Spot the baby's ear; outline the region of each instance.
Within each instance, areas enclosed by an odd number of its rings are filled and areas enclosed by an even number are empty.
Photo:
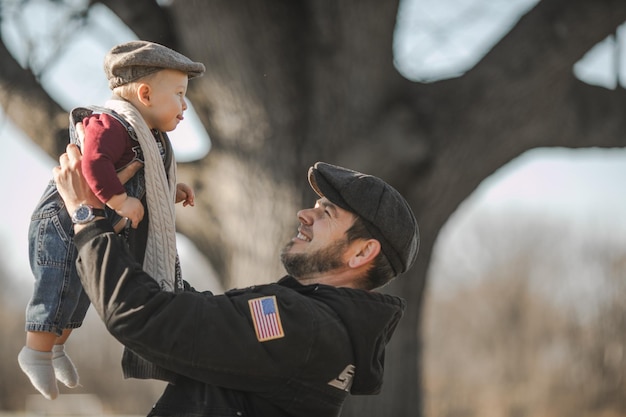
[[[146,106],[149,106],[150,104],[151,93],[151,89],[150,85],[145,83],[141,83],[138,88],[137,91],[137,97],[140,102]]]

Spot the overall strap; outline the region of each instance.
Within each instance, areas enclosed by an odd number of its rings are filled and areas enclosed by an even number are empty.
[[[134,128],[118,113],[111,109],[102,106],[91,105],[87,106],[74,108],[70,111],[69,118],[70,143],[76,144],[82,148],[80,141],[75,129],[76,124],[83,121],[83,119],[93,114],[106,114],[112,116],[122,124],[128,133],[131,139],[138,142],[138,138]]]

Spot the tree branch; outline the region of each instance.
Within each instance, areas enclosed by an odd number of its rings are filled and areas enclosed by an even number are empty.
[[[21,67],[7,49],[2,39],[0,39],[0,85],[0,103],[5,113],[19,128],[48,154],[54,158],[64,151],[68,140],[67,134],[68,120],[66,111],[50,98],[31,72]]]

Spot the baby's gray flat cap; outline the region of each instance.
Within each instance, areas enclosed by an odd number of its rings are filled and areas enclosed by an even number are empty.
[[[144,41],[131,41],[113,47],[106,55],[104,61],[104,70],[111,89],[130,83],[150,74],[163,69],[172,69],[187,73],[189,79],[202,75],[206,69],[202,63],[196,62],[177,52],[160,44]]]

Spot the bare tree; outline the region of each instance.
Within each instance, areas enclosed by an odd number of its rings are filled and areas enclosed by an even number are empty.
[[[624,276],[626,266],[623,239],[607,239],[606,231],[588,230],[581,234],[582,225],[564,220],[546,219],[544,214],[494,213],[484,212],[469,227],[459,233],[468,248],[482,248],[472,253],[490,254],[486,261],[477,257],[476,262],[485,266],[477,275],[466,263],[454,261],[463,257],[459,251],[447,263],[458,268],[440,268],[437,261],[430,276],[432,280],[452,281],[458,284],[429,292],[425,310],[425,389],[429,394],[426,408],[430,417],[461,415],[497,416],[508,415],[541,416],[545,415],[582,416],[623,415],[626,409],[623,393],[624,387],[625,338],[622,331],[626,314]],[[593,281],[594,291],[574,291],[585,281]]]
[[[388,351],[385,386],[379,398],[352,398],[343,415],[419,415],[421,411],[419,340],[422,298],[433,242],[448,217],[488,174],[526,150],[538,146],[621,146],[624,127],[622,112],[626,98],[622,90],[612,91],[587,86],[572,76],[572,66],[595,44],[610,34],[626,19],[626,3],[619,0],[543,0],[473,69],[459,79],[425,85],[413,83],[400,76],[393,66],[392,45],[398,1],[295,2],[284,0],[246,2],[189,0],[161,8],[155,0],[103,1],[143,39],[164,43],[208,65],[207,75],[191,84],[190,97],[213,142],[213,149],[203,161],[181,165],[179,175],[199,192],[196,210],[178,219],[178,226],[210,259],[227,287],[271,280],[280,273],[277,250],[296,229],[295,210],[314,198],[305,185],[304,170],[318,159],[382,176],[408,197],[421,225],[422,244],[417,266],[386,289],[408,299],[408,310]],[[32,72],[22,69],[2,46],[0,50],[0,104],[15,123],[54,158],[64,148],[65,113],[42,90]]]

